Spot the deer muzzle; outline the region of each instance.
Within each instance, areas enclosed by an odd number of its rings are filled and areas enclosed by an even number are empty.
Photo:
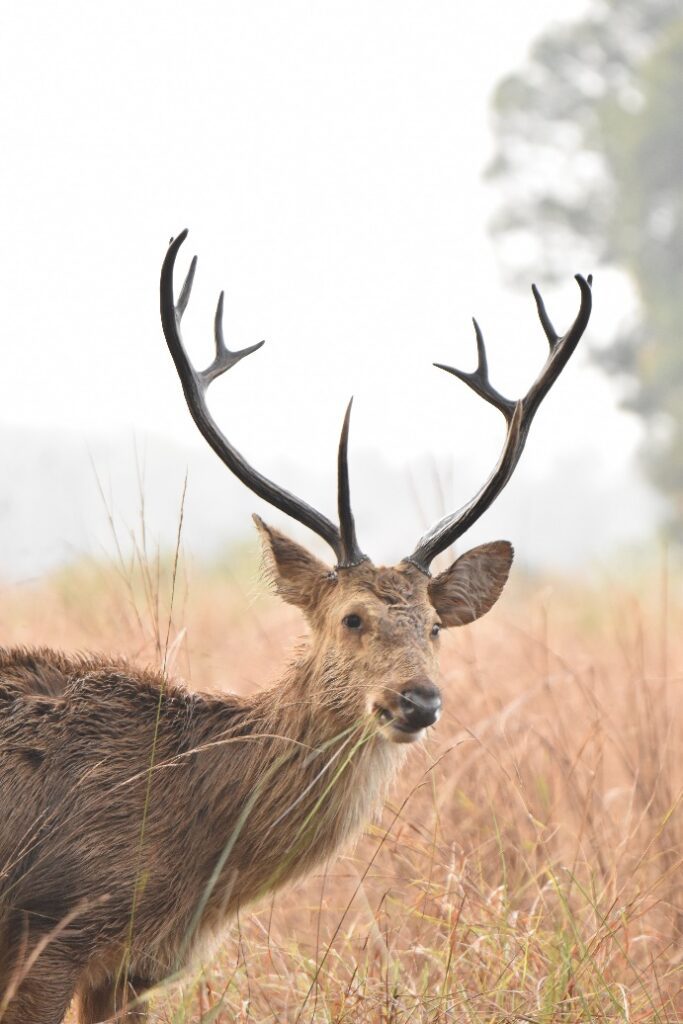
[[[418,731],[433,725],[439,718],[442,706],[442,699],[439,689],[428,680],[413,681],[401,692],[399,702],[399,720],[394,724],[412,731]]]
[[[385,735],[394,742],[407,743],[418,740],[426,728],[435,724],[440,716],[442,705],[441,691],[429,680],[420,678],[411,680],[396,694],[390,710],[387,706],[375,705],[375,711],[386,730]]]

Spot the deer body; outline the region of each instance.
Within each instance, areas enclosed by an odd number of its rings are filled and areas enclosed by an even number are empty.
[[[1,1024],[60,1024],[74,993],[79,993],[81,1023],[147,1019],[139,995],[183,967],[220,932],[240,907],[321,863],[361,828],[379,805],[408,747],[439,719],[442,698],[436,683],[440,629],[467,624],[487,612],[502,592],[512,561],[512,546],[504,540],[474,548],[433,579],[428,565],[482,513],[506,484],[520,456],[535,411],[577,344],[590,314],[590,284],[579,278],[583,302],[574,325],[562,339],[555,334],[537,292],[538,313],[552,349],[545,368],[523,401],[510,402],[490,386],[482,336],[477,326],[478,369],[469,375],[446,367],[502,412],[509,426],[501,459],[486,485],[465,508],[441,521],[395,567],[377,567],[360,551],[350,504],[347,462],[349,406],[339,448],[339,527],[253,469],[218,430],[204,397],[210,382],[260,345],[233,354],[224,346],[220,298],[215,322],[216,357],[201,374],[188,361],[178,329],[189,299],[195,260],[175,304],[172,269],[184,233],[169,247],[160,278],[162,324],[191,412],[200,430],[229,468],[256,493],[321,535],[338,559],[332,568],[256,517],[267,567],[279,596],[302,609],[310,637],[277,685],[248,698],[194,694],[161,674],[102,657],[73,657],[49,650],[0,650],[0,1016]]]
[[[367,820],[401,757],[401,747],[374,739],[354,747],[302,700],[304,664],[295,665],[283,684],[250,700],[195,695],[159,676],[137,672],[125,664],[66,658],[52,652],[6,651],[0,659],[0,672],[6,681],[2,690],[0,777],[4,807],[11,809],[0,836],[0,864],[7,865],[0,886],[7,904],[0,920],[0,948],[6,953],[31,943],[34,915],[54,927],[82,906],[74,921],[50,944],[82,986],[92,979],[114,980],[126,961],[131,976],[152,985],[187,963],[195,946],[218,931],[239,906],[319,863]],[[33,696],[47,667],[55,681],[54,696]],[[25,670],[21,686],[9,682],[19,666]],[[33,664],[37,667],[34,688],[29,673]]]

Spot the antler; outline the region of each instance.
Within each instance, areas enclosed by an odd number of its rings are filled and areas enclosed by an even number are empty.
[[[350,503],[347,450],[351,402],[347,410],[339,446],[338,469],[339,510],[341,530],[317,510],[270,480],[253,468],[225,437],[208,410],[205,394],[211,382],[248,355],[262,347],[263,341],[234,353],[225,346],[222,324],[224,293],[220,292],[214,321],[215,356],[211,364],[203,371],[197,371],[188,358],[180,332],[181,320],[189,301],[198,258],[193,257],[177,302],[174,298],[173,273],[177,254],[188,233],[185,229],[176,239],[171,241],[162,266],[160,285],[160,308],[163,331],[180,379],[190,412],[202,435],[228,468],[251,490],[266,501],[309,528],[328,543],[337,557],[339,567],[351,567],[366,558],[358,546]]]
[[[532,420],[541,402],[552,386],[571,356],[587,325],[592,309],[592,275],[585,279],[580,275],[575,275],[581,294],[580,309],[573,324],[564,336],[560,337],[553,327],[538,289],[533,284],[532,289],[540,321],[549,343],[550,353],[542,370],[525,397],[515,402],[504,397],[490,384],[484,339],[478,323],[474,320],[478,357],[477,369],[471,374],[440,363],[433,364],[461,379],[481,397],[500,411],[507,421],[507,435],[499,461],[488,480],[473,499],[456,512],[443,518],[422,537],[413,553],[406,559],[428,574],[431,561],[473,525],[493,502],[511,477],[522,453]]]

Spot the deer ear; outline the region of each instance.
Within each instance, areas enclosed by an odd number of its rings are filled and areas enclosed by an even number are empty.
[[[468,624],[488,612],[500,595],[508,577],[514,554],[513,546],[508,541],[499,541],[479,546],[465,553],[448,568],[429,583],[428,592],[431,603],[439,614],[443,625],[447,627]]]
[[[262,544],[266,574],[273,583],[278,593],[284,600],[305,610],[315,602],[317,592],[321,582],[329,577],[331,570],[303,547],[279,531],[269,526],[257,515],[252,515],[259,533]]]

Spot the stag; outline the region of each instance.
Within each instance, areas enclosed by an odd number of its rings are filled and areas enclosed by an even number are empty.
[[[162,674],[106,657],[71,656],[49,649],[7,649],[0,652],[0,1015],[3,1024],[59,1024],[76,994],[80,1024],[149,1019],[144,994],[197,957],[241,907],[311,869],[361,829],[380,803],[406,752],[439,718],[443,699],[436,682],[440,630],[470,623],[490,610],[506,583],[514,552],[507,540],[484,544],[465,553],[435,577],[429,565],[484,513],[512,476],[537,409],[575,349],[591,314],[591,280],[576,276],[581,295],[579,313],[566,335],[556,334],[536,288],[534,294],[550,355],[525,397],[511,402],[490,384],[483,336],[475,321],[478,364],[473,373],[442,365],[502,413],[508,426],[500,459],[479,493],[460,510],[441,519],[395,567],[375,566],[358,544],[351,506],[347,460],[350,406],[344,420],[338,455],[338,525],[254,469],[221,432],[205,402],[209,384],[261,345],[231,352],[224,342],[222,293],[215,314],[215,358],[203,372],[194,369],[179,333],[195,275],[195,257],[176,302],[172,274],[186,231],[170,243],[161,271],[160,294],[163,331],[195,424],[222,461],[250,490],[321,537],[335,553],[332,567],[255,516],[269,572],[279,596],[304,612],[310,637],[274,687],[249,697],[197,694]]]

